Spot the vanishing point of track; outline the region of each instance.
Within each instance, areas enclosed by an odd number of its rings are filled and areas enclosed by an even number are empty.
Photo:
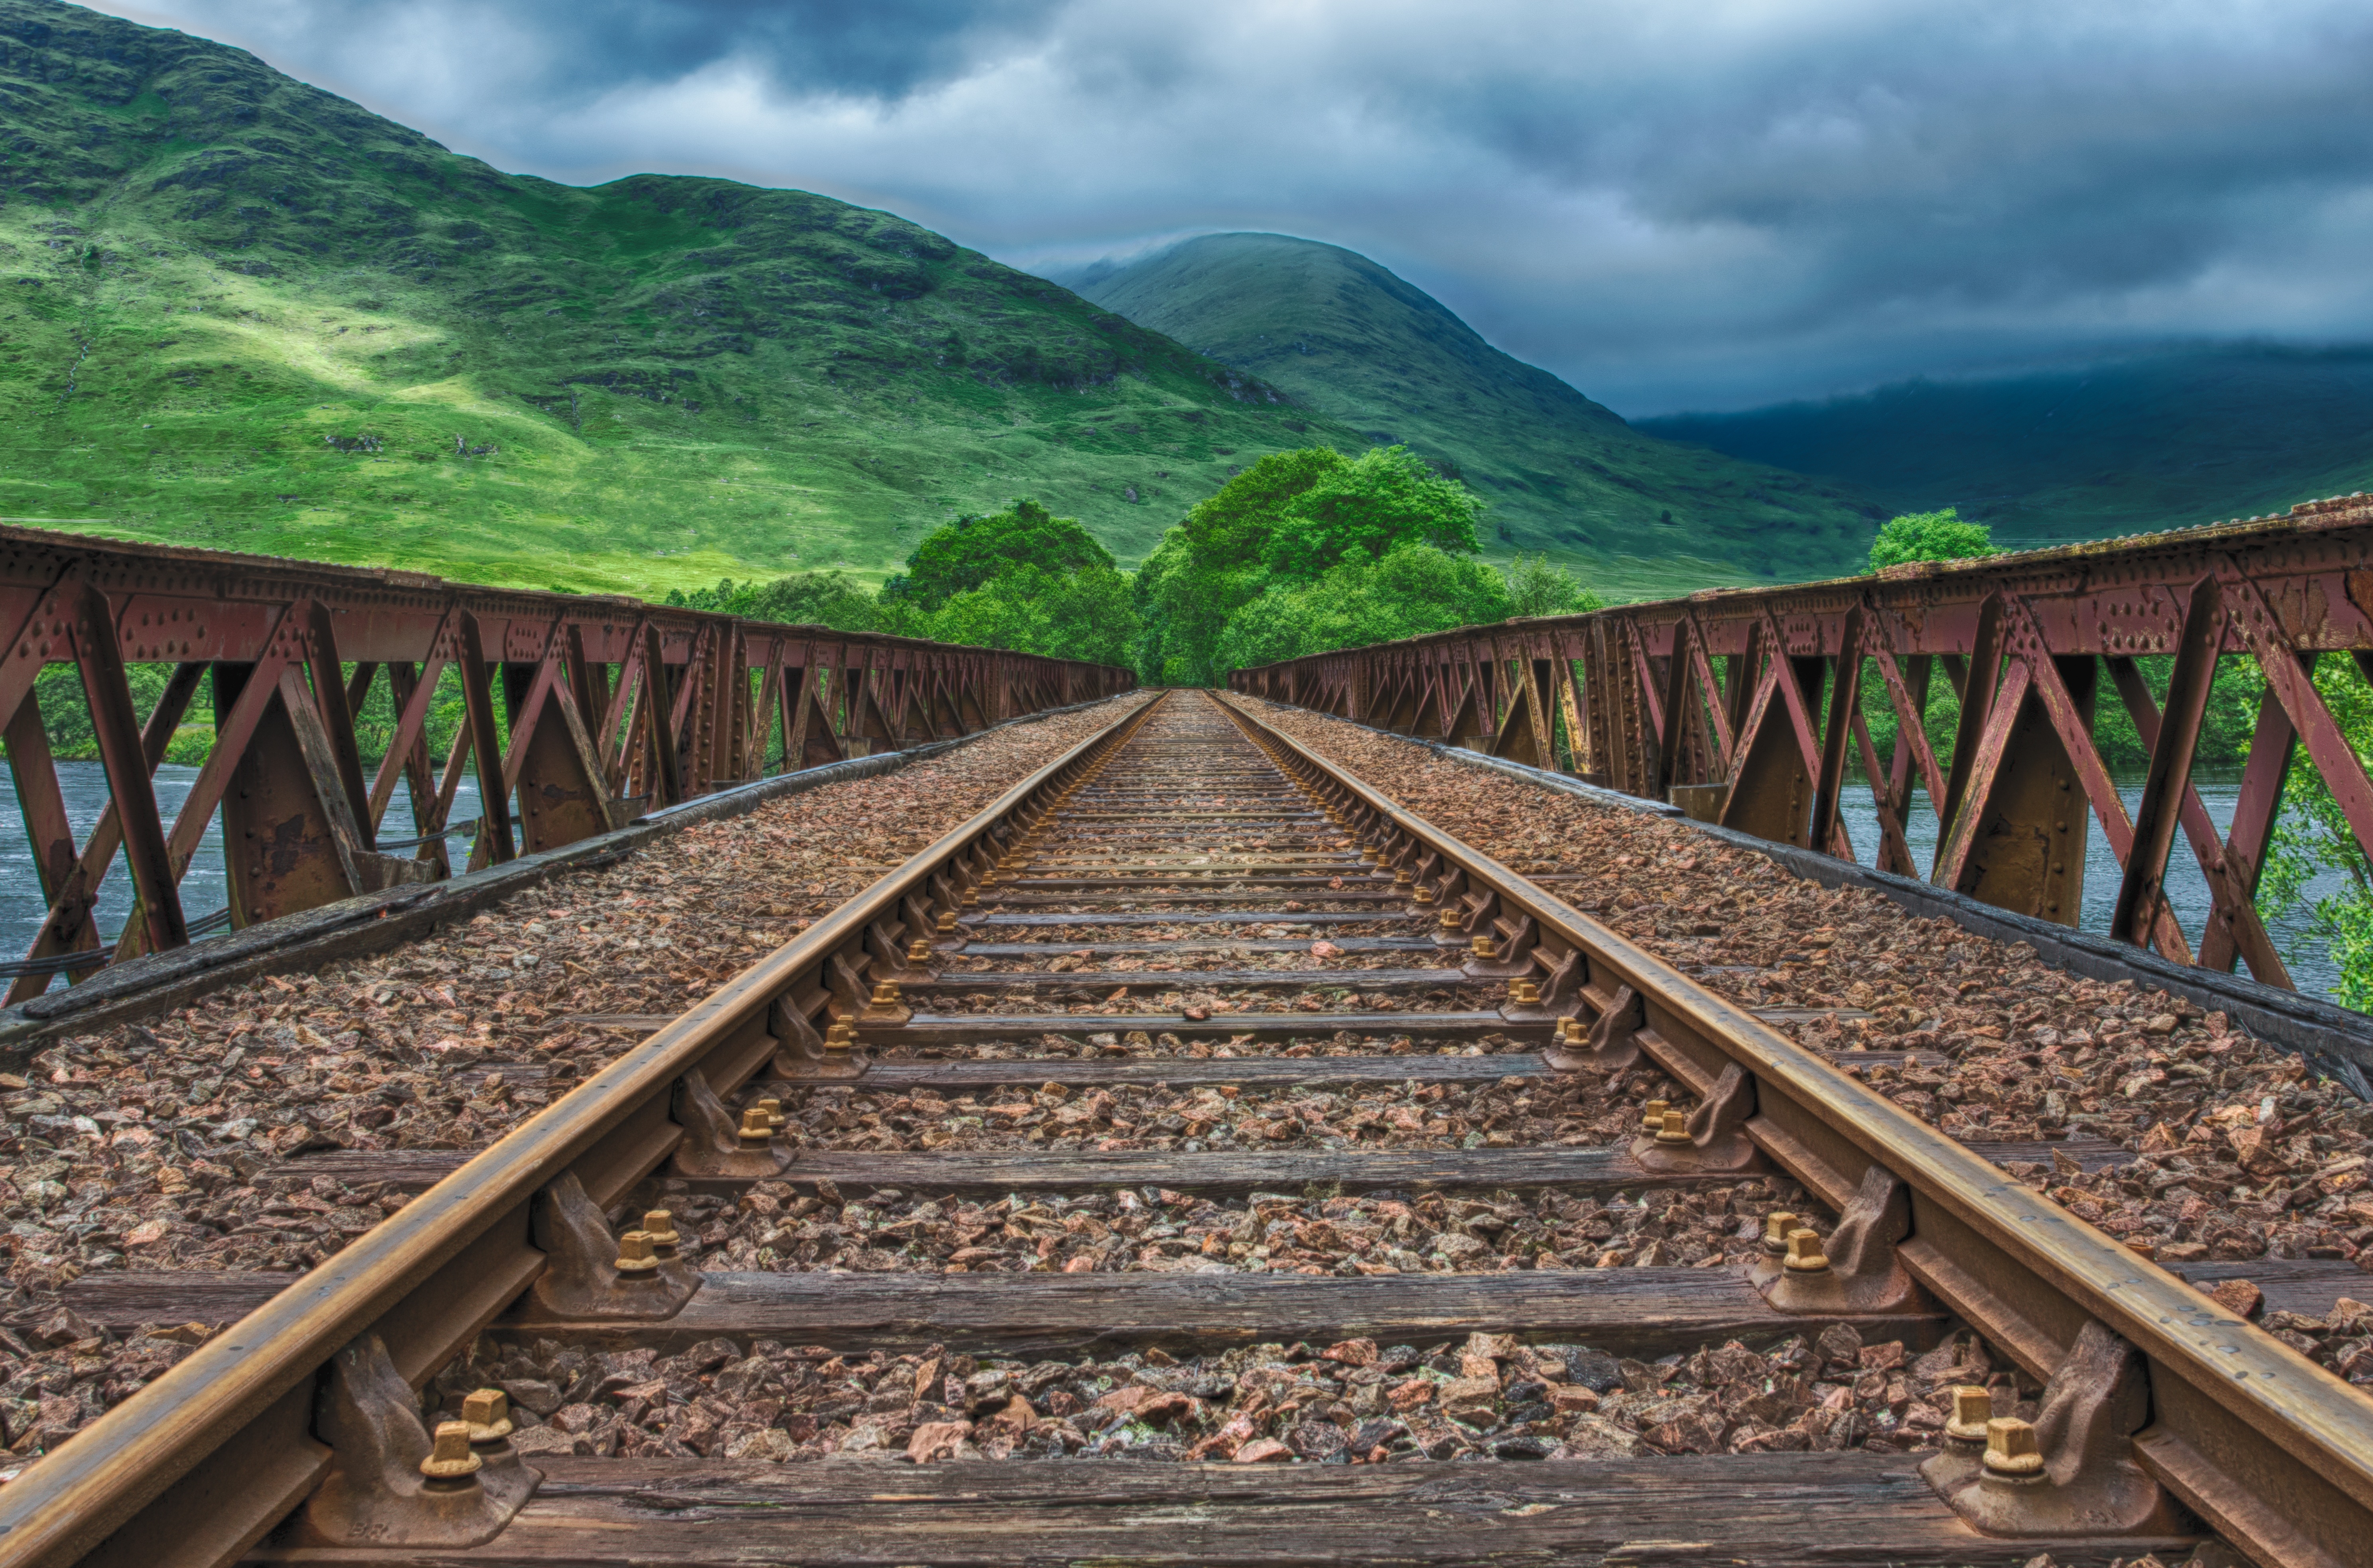
[[[2353,1563],[2373,1550],[2373,1415],[2361,1394],[1654,958],[1220,700],[1178,692],[1133,708],[446,1177],[0,1491],[0,1564],[263,1561],[567,1562],[1486,1560],[2011,1562],[2183,1552],[2207,1525],[2265,1563]],[[1420,1464],[1407,1441],[1327,1448],[1333,1463],[1272,1465],[961,1458],[887,1471],[868,1463],[518,1456],[491,1401],[432,1433],[413,1394],[481,1336],[619,1349],[780,1340],[847,1357],[928,1347],[977,1359],[1139,1350],[1157,1367],[1249,1343],[1313,1344],[1450,1346],[1442,1387],[1479,1382],[1526,1343],[1616,1344],[1644,1361],[1727,1339],[1771,1342],[1846,1325],[1866,1340],[1932,1344],[1958,1322],[2044,1387],[2031,1422],[1965,1399],[1936,1455],[1794,1451],[1519,1464],[1526,1438],[1464,1445],[1469,1465]],[[1257,1191],[1289,1178],[1338,1191],[1736,1186],[1753,1176],[1800,1184],[1835,1220],[1779,1219],[1750,1266],[1449,1272],[701,1273],[653,1193],[745,1194],[762,1181],[862,1183],[870,1162],[908,1187],[980,1188],[983,1160],[793,1152],[777,1135],[782,1108],[838,1086],[958,1091],[1477,1082],[1676,1084],[1675,1104],[1627,1147],[1255,1151],[1223,1144],[1005,1157],[999,1179],[1176,1194]],[[1046,1013],[958,1009],[1022,991],[1098,1000]],[[1318,975],[1339,984],[1335,1012],[1276,1000]],[[1149,989],[1218,998],[1172,1013],[1132,1010]],[[1317,949],[1317,970],[1260,962]],[[1056,1038],[1047,1055],[980,1048]],[[1526,1389],[1550,1425],[1549,1385]]]

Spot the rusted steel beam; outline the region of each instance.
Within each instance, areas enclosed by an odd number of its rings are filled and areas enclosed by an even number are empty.
[[[1881,868],[1913,875],[1906,835],[1917,781],[1939,825],[1932,880],[2000,905],[2074,924],[2081,903],[2084,837],[2097,819],[2122,866],[2118,934],[2189,960],[2193,940],[2175,922],[2163,892],[2166,849],[2180,829],[2208,876],[2215,909],[2198,938],[2198,964],[2228,971],[2242,957],[2267,984],[2290,983],[2252,905],[2279,806],[2286,761],[2301,742],[2364,849],[2373,857],[2373,781],[2310,678],[2317,654],[2344,651],[2373,682],[2373,497],[2358,495],[2301,505],[2287,514],[2066,548],[1893,568],[1876,575],[1764,590],[1712,590],[1676,600],[1440,634],[1233,673],[1234,689],[1308,706],[1317,691],[1399,691],[1413,680],[1447,741],[1491,731],[1488,671],[1514,645],[1554,672],[1578,774],[1607,788],[1663,799],[1675,786],[1726,786],[1719,820],[1759,836],[1852,857],[1835,826],[1844,772],[1859,762],[1878,799]],[[2251,660],[2269,685],[2231,833],[2221,840],[2189,782],[2207,695],[2223,660]],[[2101,661],[2154,755],[2137,821],[2132,822],[2090,736]],[[1899,720],[1894,756],[1881,760],[1853,731],[1871,669]],[[1940,661],[1957,686],[1948,762],[1925,724],[1930,673]],[[2165,654],[2180,663],[2164,721],[2133,661]],[[1367,721],[1412,728],[1380,699]],[[1688,711],[1700,689],[1707,736]],[[1713,661],[1729,662],[1717,692]]]
[[[123,936],[125,955],[186,941],[176,886],[216,808],[224,811],[234,926],[450,871],[441,838],[382,856],[377,837],[399,779],[408,781],[417,836],[442,834],[464,768],[475,769],[485,810],[468,863],[480,866],[580,839],[635,814],[771,771],[843,759],[861,736],[876,750],[963,731],[1051,706],[1109,696],[1134,686],[1128,672],[1023,654],[748,621],[611,597],[516,591],[451,583],[419,574],[123,544],[42,531],[0,527],[0,720],[49,909],[33,957],[103,953],[91,914],[98,881],[120,848],[131,866],[137,909]],[[33,685],[43,666],[78,665],[113,796],[103,821],[82,843],[66,825]],[[158,821],[149,778],[207,672],[212,673],[216,740],[171,830]],[[385,758],[363,757],[354,719],[384,665],[398,725]],[[466,718],[439,774],[432,770],[427,734],[442,683],[460,689]],[[180,673],[146,721],[132,710],[126,663],[170,662]],[[37,995],[54,975],[19,978],[8,1000]],[[779,721],[786,743],[777,763],[769,741]]]

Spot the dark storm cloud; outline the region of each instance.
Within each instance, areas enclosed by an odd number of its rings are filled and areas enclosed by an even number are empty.
[[[1436,294],[1492,338],[1628,412],[1728,404],[2171,338],[2250,334],[2304,340],[2373,336],[2372,8],[2324,0],[2226,3],[2010,0],[1957,7],[1899,0],[1698,0],[1694,5],[1396,4],[1391,0],[1019,0],[843,6],[607,0],[168,0],[140,16],[228,41],[503,166],[579,181],[655,167],[802,186],[896,209],[1023,265],[1078,263],[1181,233],[1257,227],[1361,249]]]

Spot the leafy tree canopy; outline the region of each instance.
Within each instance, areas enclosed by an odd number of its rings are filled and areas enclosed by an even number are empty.
[[[1989,525],[1958,518],[1957,509],[1947,508],[1941,510],[1896,516],[1878,530],[1870,551],[1867,569],[1873,571],[1908,562],[1981,557],[2004,553],[1993,543]]]
[[[1550,562],[1545,553],[1529,557],[1518,553],[1502,571],[1514,617],[1535,617],[1582,614],[1606,607],[1599,597],[1583,586],[1568,570]]]
[[[1027,566],[1058,575],[1090,566],[1116,568],[1115,558],[1074,519],[1055,517],[1035,499],[1020,498],[1005,512],[959,519],[927,536],[907,560],[908,572],[885,585],[884,597],[910,600],[927,612],[936,613],[954,595],[980,589],[1003,571]]]
[[[1219,679],[1233,669],[1508,618],[1513,606],[1504,577],[1478,559],[1452,555],[1427,544],[1406,543],[1376,561],[1357,556],[1306,584],[1274,586],[1232,615],[1218,641],[1212,663]]]
[[[1357,556],[1376,561],[1402,544],[1420,543],[1444,552],[1474,554],[1479,548],[1475,530],[1483,506],[1460,482],[1441,477],[1403,446],[1373,449],[1357,459],[1323,472],[1281,508],[1263,556],[1272,572],[1290,580],[1307,580]]]
[[[1220,677],[1214,658],[1230,618],[1265,594],[1313,582],[1339,565],[1377,561],[1403,544],[1423,544],[1442,552],[1474,553],[1480,504],[1457,480],[1441,477],[1405,448],[1374,449],[1355,460],[1324,446],[1267,455],[1231,480],[1170,531],[1136,577],[1136,603],[1143,631],[1137,656],[1145,676],[1169,684],[1211,684]]]

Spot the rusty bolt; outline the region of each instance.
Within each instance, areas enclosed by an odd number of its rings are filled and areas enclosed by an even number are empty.
[[[1454,909],[1444,908],[1440,913],[1438,920],[1439,928],[1444,931],[1454,931],[1459,929],[1461,922],[1459,915]]]
[[[1563,1042],[1570,1045],[1586,1044],[1587,1033],[1577,1017],[1569,1015],[1558,1019],[1558,1031]]]
[[[1644,1106],[1642,1131],[1652,1136],[1662,1129],[1664,1113],[1668,1107],[1668,1102],[1658,1099],[1648,1101]]]
[[[619,1255],[614,1265],[617,1272],[627,1279],[656,1278],[660,1265],[651,1237],[643,1230],[625,1232],[619,1239]]]
[[[855,1032],[853,1026],[843,1022],[828,1025],[824,1042],[826,1059],[845,1059],[855,1044]]]
[[[933,954],[932,944],[927,938],[917,937],[911,941],[906,954],[906,961],[911,965],[920,965],[929,961]]]
[[[435,1429],[433,1452],[418,1465],[421,1474],[432,1481],[453,1483],[465,1482],[483,1468],[484,1460],[472,1448],[472,1426],[468,1421],[448,1421],[439,1422]]]
[[[1496,959],[1498,955],[1494,940],[1489,933],[1475,935],[1471,940],[1473,956],[1479,960],[1488,961]]]
[[[976,908],[980,905],[977,889],[968,887],[964,892],[961,902],[964,908]]]
[[[1540,995],[1537,983],[1529,978],[1516,977],[1510,980],[1509,989],[1511,1001],[1514,1004],[1524,1006],[1538,1005]]]
[[[1800,1216],[1792,1212],[1782,1211],[1768,1214],[1765,1234],[1761,1244],[1763,1251],[1769,1256],[1776,1258],[1784,1257],[1787,1251],[1787,1236],[1797,1225]]]
[[[1986,1473],[2014,1480],[2040,1474],[2045,1464],[2031,1423],[2016,1418],[1999,1417],[1988,1420],[1984,1427],[1986,1445],[1982,1462]]]
[[[1395,870],[1394,878],[1397,886],[1409,886],[1414,883],[1414,873],[1406,867],[1399,867]]]
[[[787,1124],[787,1118],[782,1110],[779,1099],[770,1096],[759,1098],[752,1102],[753,1107],[766,1113],[771,1129],[779,1132]]]
[[[754,1106],[744,1110],[739,1130],[739,1139],[743,1151],[762,1151],[772,1141],[773,1128],[765,1112]]]
[[[473,1446],[491,1446],[504,1443],[515,1429],[509,1415],[507,1393],[499,1389],[483,1388],[465,1396],[461,1418],[470,1430],[470,1441]]]
[[[873,1006],[886,1007],[898,1005],[900,993],[897,984],[887,980],[875,983],[871,1000]]]
[[[1829,1261],[1820,1250],[1821,1243],[1817,1233],[1809,1229],[1799,1228],[1789,1233],[1787,1238],[1788,1252],[1783,1260],[1783,1267],[1790,1271],[1808,1273],[1826,1271],[1829,1267]]]
[[[1686,1125],[1687,1119],[1684,1112],[1668,1109],[1663,1116],[1660,1127],[1654,1135],[1654,1141],[1666,1145],[1685,1144],[1690,1141]]]
[[[941,910],[938,917],[937,929],[940,935],[953,934],[957,929],[957,916],[953,910]]]
[[[663,1262],[676,1257],[681,1236],[675,1227],[672,1212],[664,1209],[656,1209],[646,1211],[642,1232],[649,1237],[655,1256]]]
[[[1946,1437],[1970,1443],[1985,1443],[1993,1409],[1991,1391],[1984,1387],[1963,1385],[1953,1388],[1953,1409],[1944,1429]]]
[[[1436,896],[1433,890],[1429,886],[1420,884],[1416,887],[1412,896],[1413,903],[1420,907],[1434,904]]]

